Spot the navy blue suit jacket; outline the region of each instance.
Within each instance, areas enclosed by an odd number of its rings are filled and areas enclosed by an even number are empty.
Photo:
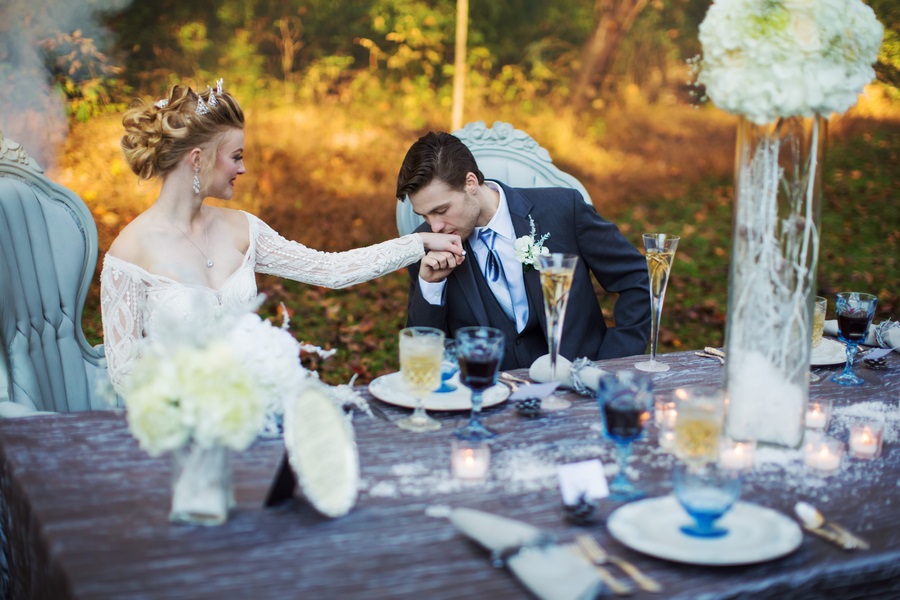
[[[550,234],[544,245],[552,252],[575,254],[580,256],[569,298],[559,353],[571,360],[581,357],[599,359],[644,354],[648,342],[651,318],[648,275],[645,258],[619,231],[615,225],[601,218],[593,207],[585,202],[579,192],[564,188],[510,188],[500,183],[505,193],[516,237],[530,234],[529,215],[533,218],[539,239],[545,232]],[[524,277],[529,306],[529,322],[521,333],[516,332],[514,324],[503,312],[486,283],[470,247],[467,259],[448,276],[444,291],[444,303],[440,306],[431,305],[423,297],[418,284],[419,262],[409,267],[411,282],[408,307],[408,325],[437,327],[451,337],[461,327],[478,325],[496,327],[506,331],[506,352],[502,369],[529,367],[537,357],[547,353],[546,323],[539,272],[529,268]],[[615,327],[608,328],[590,277],[591,272],[606,292],[619,294],[614,309]],[[426,222],[417,231],[431,231]]]

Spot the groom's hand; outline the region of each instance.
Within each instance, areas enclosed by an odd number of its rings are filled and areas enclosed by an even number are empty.
[[[443,251],[430,251],[422,259],[420,265],[419,276],[424,280],[430,283],[436,283],[442,281],[462,262],[461,258],[451,252]]]

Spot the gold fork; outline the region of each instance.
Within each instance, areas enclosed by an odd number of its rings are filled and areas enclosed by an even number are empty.
[[[601,565],[612,563],[620,568],[642,589],[649,592],[657,593],[662,591],[662,586],[653,579],[642,572],[634,565],[626,560],[610,554],[602,548],[596,540],[590,534],[582,534],[577,536],[576,541],[583,554],[596,565]]]
[[[579,545],[569,545],[568,547],[571,551],[592,563],[596,572],[604,584],[616,595],[630,595],[634,593],[634,589],[630,584],[620,581],[609,572],[605,567],[598,565],[589,559]]]

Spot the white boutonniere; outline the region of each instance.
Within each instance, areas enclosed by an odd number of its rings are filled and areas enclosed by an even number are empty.
[[[526,272],[530,269],[535,268],[538,256],[551,254],[549,249],[544,246],[544,242],[549,238],[550,234],[546,233],[538,239],[536,239],[536,226],[530,214],[528,217],[530,225],[530,235],[521,236],[515,240],[514,247],[517,260],[523,264],[523,268]]]

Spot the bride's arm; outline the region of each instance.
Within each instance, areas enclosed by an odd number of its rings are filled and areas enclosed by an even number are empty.
[[[110,379],[116,392],[122,394],[125,387],[125,383],[135,361],[140,356],[140,346],[143,336],[143,318],[146,295],[142,281],[126,269],[119,268],[114,261],[104,260],[100,278],[101,286],[101,307],[105,352]]]
[[[251,228],[251,236],[256,229],[256,272],[275,275],[310,284],[331,288],[342,288],[370,280],[412,264],[424,256],[423,239],[416,233],[378,244],[342,252],[324,252],[311,249],[298,242],[288,241],[259,219],[250,215],[257,222]]]

